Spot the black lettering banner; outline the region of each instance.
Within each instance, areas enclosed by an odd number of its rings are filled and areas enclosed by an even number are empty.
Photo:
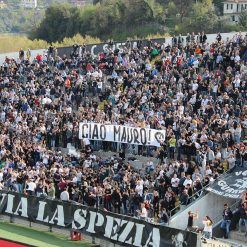
[[[90,140],[98,140],[103,141],[118,142],[131,144],[140,145],[155,146],[160,147],[160,143],[165,140],[165,136],[166,132],[165,130],[159,130],[146,128],[142,128],[132,127],[120,125],[108,125],[96,123],[80,123],[79,128],[79,138],[81,139],[86,138]]]
[[[237,199],[240,198],[244,191],[246,190],[247,186],[247,170],[242,168],[236,168],[233,172],[229,174],[225,177],[221,179],[220,179],[210,187],[207,190],[214,193],[225,197]]]
[[[6,191],[8,192],[1,191],[0,196],[0,213],[28,219],[32,222],[42,223],[47,225],[63,227],[76,230],[99,238],[103,238],[111,242],[119,244],[123,246],[131,246],[150,247],[148,246],[159,247],[186,246],[196,246],[197,240],[197,235],[194,233],[163,226],[153,224],[137,219],[126,216],[115,214],[94,208],[87,207],[77,203],[69,202],[63,202],[56,200],[45,199],[32,196],[28,196],[13,192]]]
[[[90,52],[92,56],[97,56],[99,53],[104,52],[108,49],[111,48],[112,50],[119,49],[121,52],[121,50],[126,44],[126,42],[122,42],[120,41],[118,42],[113,42],[115,43],[111,46],[110,47],[108,43],[93,44],[89,45],[86,46],[86,51]],[[58,51],[58,55],[61,56],[65,55],[70,56],[73,50],[73,47],[71,46],[69,47],[58,47],[57,49]],[[155,43],[161,44],[165,43],[166,40],[164,38],[161,38],[157,39],[152,39],[152,42]],[[129,42],[131,48],[135,48],[137,45],[137,40],[133,40]],[[143,46],[147,46],[149,42],[148,40],[143,40],[142,43]]]

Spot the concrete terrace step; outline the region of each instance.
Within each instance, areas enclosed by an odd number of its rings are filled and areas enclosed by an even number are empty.
[[[155,168],[159,161],[157,158],[152,157],[148,157],[137,155],[130,154],[126,153],[125,158],[125,162],[129,162],[132,165],[137,169],[140,169],[144,167],[148,160],[149,160],[153,161]],[[119,157],[119,155],[118,153],[109,151],[107,152],[100,150],[101,151],[96,151],[94,152],[95,154],[96,155],[106,159],[110,158],[115,155],[117,157]]]
[[[231,231],[229,235],[229,237],[232,241],[233,240],[239,241],[245,243],[245,246],[247,246],[247,234],[246,236],[245,232],[233,231]]]
[[[125,163],[128,162],[136,168],[134,169],[140,169],[144,167],[148,160],[151,160],[154,164],[154,166],[155,168],[159,161],[157,158],[152,157],[148,157],[137,155],[130,154],[126,153],[125,159]],[[100,150],[101,151],[95,151],[94,154],[104,159],[109,159],[115,155],[117,157],[119,157],[119,153],[115,152],[108,151],[104,151]],[[80,155],[78,150],[73,146],[69,144],[67,148],[60,148],[61,152],[65,154],[68,154],[73,155],[77,157]]]
[[[219,241],[226,244],[227,246],[232,247],[246,247],[247,245],[247,243],[245,242],[235,240],[231,239],[227,239],[220,238],[216,240],[220,240]]]

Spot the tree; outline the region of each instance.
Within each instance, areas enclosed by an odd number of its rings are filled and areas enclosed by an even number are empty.
[[[93,0],[93,4],[95,5],[102,2],[102,0]]]
[[[192,29],[195,32],[199,32],[203,31],[209,33],[219,31],[217,30],[218,26],[218,18],[214,11],[213,12],[212,4],[212,0],[200,0],[202,1],[193,4],[191,8],[191,12],[190,12],[188,17],[181,23],[177,25],[177,32],[186,34],[187,32],[191,32]]]
[[[223,10],[224,4],[222,3],[226,0],[213,0],[213,3],[216,10],[217,14],[223,14]]]
[[[246,29],[247,27],[247,11],[245,10],[244,12],[243,10],[239,16],[239,24],[240,28]]]
[[[34,31],[33,36],[36,38],[43,39],[49,42],[62,41],[63,38],[68,34],[74,34],[77,32],[76,31],[71,23],[72,22],[74,18],[73,14],[76,12],[74,8],[69,5],[65,4],[63,5],[53,5],[48,8],[47,9],[45,13],[45,17],[42,21],[39,27]],[[72,27],[72,30],[68,31],[68,27]]]
[[[164,5],[169,9],[174,6],[176,6],[175,7],[172,12],[167,11],[167,17],[175,19],[181,23],[182,23],[185,17],[189,15],[190,11],[191,11],[192,5],[195,1],[196,0],[186,0],[186,4],[184,0],[174,0],[172,1],[168,1],[167,5]]]
[[[112,38],[126,38],[131,36],[140,35],[145,36],[149,34],[156,33],[161,29],[162,18],[163,8],[153,0],[104,0],[95,5],[89,5],[84,8],[76,8],[69,5],[52,5],[48,7],[45,13],[45,17],[42,21],[37,29],[33,33],[32,38],[44,39],[49,42],[61,41],[65,37],[71,37],[78,33],[84,36],[88,35],[105,39]]]
[[[153,12],[152,10],[146,1],[142,0],[125,0],[123,2],[125,6],[124,17],[123,15],[124,20],[127,25],[142,24],[151,21],[153,21]]]

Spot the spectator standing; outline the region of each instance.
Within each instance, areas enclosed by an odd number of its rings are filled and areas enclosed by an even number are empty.
[[[161,212],[159,213],[158,222],[159,224],[164,225],[169,225],[169,216],[167,212],[166,208],[162,208]]]
[[[51,183],[47,185],[47,194],[50,199],[55,199],[55,195],[56,193],[54,183]]]
[[[209,216],[207,216],[203,219],[203,223],[204,227],[203,232],[206,238],[208,239],[212,238],[212,234],[213,222]]]
[[[145,220],[147,220],[148,214],[148,212],[146,208],[144,203],[141,203],[141,209],[142,210],[138,211],[140,219]]]
[[[60,199],[63,201],[69,201],[70,200],[68,191],[67,187],[65,187],[60,195]]]
[[[185,188],[180,196],[180,203],[181,203],[180,207],[181,209],[185,208],[188,204],[189,200],[188,190],[186,189]]]
[[[245,203],[242,203],[240,208],[239,211],[240,218],[239,223],[239,232],[241,232],[242,225],[244,225],[245,229],[245,236],[247,236],[247,201],[243,202]]]
[[[194,220],[197,219],[198,219],[198,212],[194,213],[191,211],[190,212],[189,210],[188,215],[187,230],[192,231],[194,231],[198,228],[194,226]]]
[[[119,189],[115,189],[112,194],[112,204],[114,208],[114,212],[120,214],[121,202],[121,195]]]
[[[25,191],[28,195],[32,196],[31,195],[33,196],[34,194],[35,196],[36,184],[29,176],[28,178],[25,185]]]
[[[224,232],[224,238],[228,238],[229,232],[230,232],[230,228],[232,216],[232,212],[230,208],[229,209],[228,204],[224,204],[224,208],[222,216],[223,216],[223,219],[221,224],[221,228]]]

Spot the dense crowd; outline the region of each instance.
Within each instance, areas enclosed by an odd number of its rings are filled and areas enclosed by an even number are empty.
[[[214,42],[208,43],[206,34],[198,38],[193,34],[186,37],[174,37],[171,44],[160,44],[150,41],[145,44],[140,41],[134,48],[129,41],[122,49],[113,49],[113,45],[109,44],[105,51],[95,57],[87,50],[87,46],[74,46],[71,57],[65,56],[59,57],[56,48],[50,47],[46,55],[38,55],[32,60],[29,49],[26,54],[21,48],[18,61],[7,57],[0,70],[0,187],[13,190],[30,195],[45,196],[67,200],[73,200],[89,206],[103,207],[107,210],[147,218],[158,217],[160,222],[168,223],[170,213],[180,201],[182,207],[187,205],[195,197],[200,196],[201,189],[216,179],[227,170],[232,170],[237,166],[247,166],[247,150],[246,145],[247,123],[246,89],[247,71],[247,37],[240,33],[224,42],[219,34]],[[78,139],[79,122],[93,122],[159,129],[166,129],[166,139],[159,148]],[[159,162],[156,167],[151,158],[138,170],[124,159],[129,147],[133,153],[159,158]],[[101,149],[115,151],[120,154],[109,159],[95,155],[93,151]],[[62,152],[72,144],[79,152],[81,156],[69,155]]]

